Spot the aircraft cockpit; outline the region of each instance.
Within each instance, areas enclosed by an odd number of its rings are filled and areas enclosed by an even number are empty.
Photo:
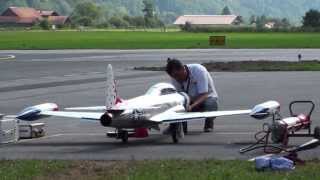
[[[173,94],[177,92],[176,88],[171,84],[167,83],[159,83],[155,85],[149,88],[149,89],[146,93],[146,95],[160,96],[164,95]]]

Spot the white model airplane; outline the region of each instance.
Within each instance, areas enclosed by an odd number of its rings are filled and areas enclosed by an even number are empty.
[[[47,103],[27,108],[20,112],[16,117],[21,120],[31,121],[50,116],[57,116],[62,117],[83,119],[96,121],[100,121],[101,125],[107,127],[112,127],[116,129],[114,132],[108,133],[108,137],[114,137],[120,139],[124,142],[127,142],[129,137],[135,137],[140,138],[148,136],[148,130],[152,128],[160,130],[159,125],[162,124],[169,124],[171,136],[174,142],[177,143],[179,139],[183,137],[184,133],[182,129],[182,122],[197,120],[202,120],[203,118],[235,115],[248,114],[257,119],[263,119],[279,109],[279,103],[275,101],[270,101],[257,105],[253,109],[225,111],[199,112],[186,112],[186,108],[189,104],[189,99],[188,95],[182,92],[177,92],[174,86],[168,83],[159,83],[151,87],[144,95],[127,100],[123,100],[117,97],[115,83],[111,65],[109,65],[107,69],[107,82],[106,102],[105,106],[65,108],[68,111],[58,111],[58,106],[53,103]]]

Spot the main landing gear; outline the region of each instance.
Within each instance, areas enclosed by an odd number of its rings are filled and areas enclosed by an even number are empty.
[[[145,138],[149,136],[148,129],[146,128],[137,128],[135,129],[116,129],[115,131],[107,133],[107,137],[119,139],[124,143],[127,143],[129,138]]]
[[[116,131],[110,132],[107,133],[107,137],[119,139],[122,139],[120,140],[124,143],[127,143],[129,138],[129,132],[128,130],[118,129]]]
[[[184,138],[185,133],[187,133],[187,128],[185,124],[184,126],[182,122],[178,122],[180,123],[173,123],[169,125],[171,135],[172,139],[172,140],[174,143],[178,143],[180,139]]]

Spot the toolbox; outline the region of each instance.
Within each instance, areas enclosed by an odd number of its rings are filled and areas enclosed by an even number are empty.
[[[45,132],[44,129],[45,123],[33,123],[31,124],[20,124],[19,127],[19,135],[20,139],[28,139],[41,137],[45,136]]]

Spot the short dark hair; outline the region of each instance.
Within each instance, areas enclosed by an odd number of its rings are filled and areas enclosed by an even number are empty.
[[[173,71],[180,70],[183,68],[184,68],[184,67],[183,63],[179,60],[174,58],[169,58],[167,59],[166,72],[170,75],[172,75]]]

